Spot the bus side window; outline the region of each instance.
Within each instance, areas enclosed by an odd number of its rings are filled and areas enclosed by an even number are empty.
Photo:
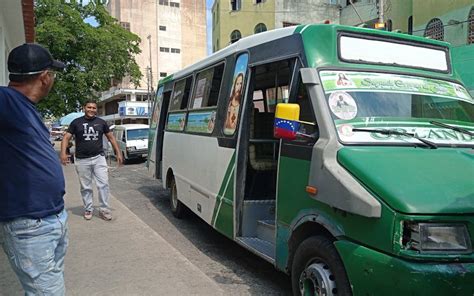
[[[306,86],[302,83],[300,77],[299,81],[298,90],[294,98],[290,98],[290,103],[297,103],[300,107],[300,115],[299,120],[302,121],[314,123],[316,125],[305,124],[301,124],[299,132],[306,135],[310,135],[313,137],[303,137],[299,140],[306,143],[314,143],[319,137],[318,126],[317,126],[313,108],[307,90]]]
[[[186,109],[190,92],[192,81],[192,76],[190,76],[175,83],[169,109],[170,111]]]
[[[190,109],[196,109],[200,108],[216,106],[218,100],[224,69],[224,65],[223,63],[211,68],[210,68],[198,73],[195,86],[194,95],[191,101]]]

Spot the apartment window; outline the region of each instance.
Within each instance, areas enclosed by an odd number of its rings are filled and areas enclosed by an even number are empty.
[[[410,16],[408,19],[408,34],[412,35],[413,33],[413,16]]]
[[[292,26],[299,25],[298,23],[284,22],[283,23],[283,27],[288,27]]]
[[[160,47],[160,52],[170,52],[170,48],[164,47]]]
[[[160,31],[166,31],[166,26],[164,26],[160,25],[159,28]]]
[[[264,25],[266,24],[260,23],[256,25],[254,29],[254,33],[256,34],[258,33],[267,31],[267,27]]]
[[[179,8],[180,7],[180,3],[176,2],[170,2],[170,6],[173,7]]]
[[[165,6],[169,5],[169,1],[167,0],[159,0],[159,4],[162,5],[167,5]]]
[[[388,31],[392,31],[392,27],[393,25],[392,20],[387,20],[386,25],[386,30]]]
[[[167,72],[161,72],[159,73],[160,77],[166,77],[167,76]]]
[[[242,36],[241,37],[241,32],[239,30],[235,30],[231,33],[230,38],[230,43],[233,43],[239,40]]]
[[[430,20],[426,27],[424,34],[424,37],[428,37],[435,40],[439,40],[443,41],[444,39],[444,29],[443,24],[441,20],[437,18],[433,18],[435,19]]]
[[[474,7],[472,7],[469,14],[468,21],[468,44],[473,44],[474,42]]]
[[[237,11],[241,9],[241,0],[232,0],[230,1],[231,5],[231,10],[233,11]]]
[[[171,53],[180,53],[180,49],[176,48],[171,48]]]
[[[130,23],[128,22],[120,22],[120,26],[125,29],[129,31],[130,31]]]
[[[195,85],[194,96],[190,105],[190,108],[195,109],[199,108],[215,106],[217,105],[224,69],[224,64],[220,64],[212,68],[200,72],[197,76]]]

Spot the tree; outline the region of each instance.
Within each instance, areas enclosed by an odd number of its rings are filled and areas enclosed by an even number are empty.
[[[108,14],[103,5],[91,1],[86,5],[82,5],[79,1],[49,0],[35,0],[36,28],[36,42],[48,48],[55,59],[62,61],[67,65],[64,72],[57,76],[54,87],[46,99],[42,100],[38,107],[39,111],[46,115],[60,116],[67,113],[77,111],[86,100],[97,100],[101,92],[109,89],[112,79],[119,80],[128,75],[134,85],[138,86],[142,75],[138,65],[135,60],[135,56],[141,52],[139,46],[141,38],[120,26],[116,20]],[[97,28],[83,21],[89,17],[94,17],[98,24]]]

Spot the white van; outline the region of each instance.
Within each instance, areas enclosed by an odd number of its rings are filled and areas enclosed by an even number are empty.
[[[114,136],[115,137],[121,152],[124,160],[126,161],[130,159],[141,158],[146,158],[148,150],[148,137],[149,125],[141,124],[125,124],[123,125],[115,125],[112,131]]]

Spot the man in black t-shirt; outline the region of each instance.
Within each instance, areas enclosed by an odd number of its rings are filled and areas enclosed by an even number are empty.
[[[115,151],[118,165],[122,164],[122,156],[116,141],[106,122],[96,116],[97,112],[97,104],[92,101],[87,101],[84,107],[85,116],[73,120],[63,138],[61,145],[61,161],[65,166],[68,162],[68,157],[66,153],[66,149],[70,140],[74,135],[76,144],[75,159],[75,165],[79,178],[81,189],[81,194],[85,209],[84,218],[89,221],[93,215],[93,200],[92,179],[94,176],[98,191],[100,205],[99,216],[103,219],[109,221],[112,219],[108,199],[109,201],[108,167],[106,162],[102,138],[105,135],[112,145]]]

